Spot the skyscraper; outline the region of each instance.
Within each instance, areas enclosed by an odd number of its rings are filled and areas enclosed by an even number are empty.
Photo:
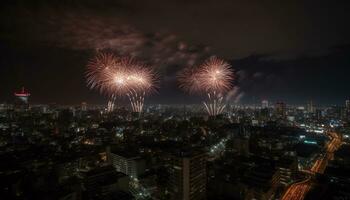
[[[172,195],[172,199],[193,200],[199,200],[206,199],[206,184],[207,180],[206,171],[206,153],[201,150],[182,150],[175,154],[171,155],[171,169],[170,174],[169,185]]]
[[[285,117],[286,113],[286,104],[283,102],[277,102],[275,106],[275,111],[277,116],[280,117]]]
[[[262,102],[262,106],[263,110],[264,108],[268,108],[269,107],[269,103],[268,100],[263,100]]]
[[[87,111],[87,103],[86,102],[82,102],[81,105],[81,111],[85,111],[83,112]]]
[[[312,100],[308,102],[307,107],[307,112],[310,113],[314,113],[315,111],[314,105]]]
[[[350,121],[350,99],[348,99],[347,101],[346,99],[345,106],[345,119],[349,121]]]
[[[144,173],[145,169],[145,160],[138,156],[131,153],[125,152],[111,152],[109,148],[107,151],[107,155],[110,160],[111,164],[115,167],[117,171],[121,172],[129,176],[134,179],[136,178],[143,173]]]
[[[95,168],[86,170],[82,168],[79,172],[82,179],[83,184],[84,188],[83,192],[83,199],[103,199],[107,196],[119,190],[124,191],[129,191],[129,177],[122,173],[118,173],[115,168],[110,165],[104,166],[99,166]]]
[[[14,94],[16,98],[15,97],[15,101],[14,105],[16,110],[25,110],[29,109],[29,99],[30,93],[27,91],[26,91],[24,87],[19,92],[15,92]]]

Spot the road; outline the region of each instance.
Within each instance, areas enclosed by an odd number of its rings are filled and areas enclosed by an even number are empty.
[[[313,173],[316,174],[316,173],[323,174],[325,170],[329,160],[333,158],[333,154],[341,145],[341,140],[337,134],[333,132],[329,133],[329,134],[332,139],[331,142],[328,143],[326,147],[326,154],[316,161],[310,170],[312,174]],[[312,181],[311,176],[305,180],[301,182],[291,185],[285,193],[282,198],[282,200],[303,200],[308,192],[310,191],[312,185]]]
[[[297,183],[294,184],[289,187],[285,194],[282,198],[282,200],[300,200],[304,199],[304,198],[307,193],[311,188],[311,176],[307,179],[301,182]]]

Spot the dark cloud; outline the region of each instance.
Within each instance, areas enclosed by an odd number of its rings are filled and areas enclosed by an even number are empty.
[[[122,2],[132,8],[135,12],[129,15],[129,20],[146,30],[157,30],[161,27],[163,29],[170,30],[186,38],[191,41],[199,43],[205,43],[213,47],[214,51],[225,56],[238,58],[248,56],[253,53],[258,54],[271,54],[280,57],[287,57],[303,54],[309,54],[313,52],[319,52],[327,49],[331,46],[350,42],[348,36],[350,32],[346,22],[350,15],[347,11],[350,7],[348,2],[317,1],[287,1],[231,0],[179,1],[167,1],[155,0],[147,1],[127,0]]]
[[[240,58],[255,54],[268,54],[272,58],[279,58],[286,59],[301,55],[326,54],[329,47],[349,43],[350,30],[346,19],[350,18],[348,11],[350,3],[337,3],[330,1],[287,1],[282,1],[236,0],[173,1],[153,0],[142,1],[132,0],[72,1],[38,1],[34,6],[30,3],[22,3],[11,7],[3,12],[10,23],[19,25],[29,38],[35,36],[43,42],[44,38],[49,45],[53,43],[72,48],[90,48],[94,49],[109,48],[120,48],[119,51],[137,54],[145,51],[139,47],[148,44],[160,50],[167,50],[173,46],[165,43],[166,47],[157,43],[175,37],[177,42],[191,43],[191,45],[204,44],[212,47],[214,53],[231,58]],[[154,35],[150,39],[147,34]]]
[[[240,89],[246,93],[244,100],[246,102],[258,102],[264,99],[269,99],[273,101],[281,100],[292,103],[297,103],[301,104],[308,100],[313,100],[319,104],[342,103],[349,95],[347,91],[350,89],[347,82],[347,77],[350,72],[350,46],[331,50],[330,54],[319,56],[308,56],[287,60],[270,60],[265,58],[269,56],[250,56],[245,58],[232,61],[239,71],[238,72]],[[263,73],[259,72],[263,69]]]

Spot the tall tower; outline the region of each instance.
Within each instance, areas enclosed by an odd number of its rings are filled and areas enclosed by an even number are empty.
[[[281,102],[277,102],[275,106],[275,111],[277,116],[280,117],[285,117],[286,115],[286,105],[285,103],[280,101]]]
[[[268,100],[263,100],[262,103],[262,108],[264,109],[269,107],[269,103]]]
[[[109,100],[107,106],[107,112],[110,113],[114,111],[114,106],[115,106],[114,102],[115,101]]]
[[[345,117],[350,123],[350,98],[346,100],[345,105],[345,114],[346,116]]]
[[[307,108],[308,113],[314,113],[315,112],[315,108],[312,99],[309,103],[308,101]]]
[[[172,199],[193,200],[202,200],[206,199],[206,183],[207,179],[206,170],[206,153],[201,150],[180,150],[180,151],[171,156],[171,168],[169,182],[169,186],[171,190],[172,195]]]
[[[82,102],[81,105],[81,111],[85,111],[83,112],[87,111],[87,103],[86,102]]]
[[[25,110],[29,109],[29,101],[30,93],[28,91],[27,92],[23,86],[21,90],[22,91],[16,92],[14,93],[15,97],[15,105],[14,103],[15,109],[20,110]]]

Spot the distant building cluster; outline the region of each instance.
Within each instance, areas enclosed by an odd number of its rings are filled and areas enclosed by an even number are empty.
[[[29,92],[24,89],[15,94],[13,103],[0,103],[0,199],[48,199],[71,200],[94,199],[168,199],[172,200],[237,199],[288,199],[295,184],[313,184],[313,189],[304,194],[311,198],[320,199],[320,193],[329,199],[345,199],[350,197],[347,189],[350,185],[350,154],[349,150],[350,134],[350,99],[342,106],[318,106],[312,101],[300,106],[289,105],[284,101],[272,102],[264,100],[258,105],[228,105],[220,116],[208,116],[200,105],[146,105],[143,115],[135,115],[123,107],[115,105],[101,106],[90,105],[84,102],[79,105],[64,106],[55,104],[41,105],[30,105]]]

